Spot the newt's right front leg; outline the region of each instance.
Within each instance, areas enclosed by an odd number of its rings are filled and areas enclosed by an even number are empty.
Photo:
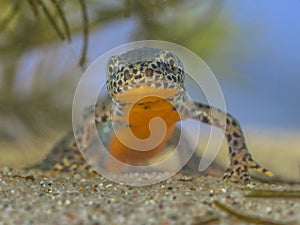
[[[260,166],[252,157],[250,153],[247,148],[244,136],[241,128],[237,120],[229,114],[227,114],[220,110],[204,104],[200,103],[195,103],[196,111],[196,119],[200,121],[220,128],[224,131],[227,141],[229,150],[230,164],[228,168],[225,172],[223,179],[226,181],[233,177],[238,177],[243,184],[247,184],[251,182],[250,181],[249,171],[254,170],[267,175],[268,176],[273,176],[272,172]]]

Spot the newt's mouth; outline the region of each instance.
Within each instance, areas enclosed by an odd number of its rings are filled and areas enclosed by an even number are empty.
[[[128,89],[120,93],[114,95],[114,99],[118,101],[135,103],[136,102],[148,97],[155,97],[163,99],[171,98],[178,94],[179,90],[179,89],[176,88],[170,89],[159,88],[153,87],[146,85],[140,85],[140,86]]]

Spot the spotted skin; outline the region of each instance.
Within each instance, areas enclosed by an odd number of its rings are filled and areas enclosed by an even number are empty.
[[[93,129],[91,125],[96,119],[96,124],[117,121],[126,125],[124,134],[132,131],[137,137],[145,138],[147,133],[146,128],[152,118],[159,116],[163,118],[167,125],[167,134],[161,145],[142,156],[138,153],[121,145],[116,137],[112,137],[109,141],[110,150],[112,154],[122,161],[139,165],[140,161],[150,158],[155,154],[163,149],[166,143],[172,135],[176,122],[190,118],[222,129],[227,140],[229,152],[230,164],[224,175],[223,179],[226,181],[232,178],[237,178],[241,183],[246,184],[250,183],[249,171],[257,171],[272,177],[272,173],[258,164],[252,157],[246,146],[245,139],[241,128],[237,120],[229,114],[211,106],[196,102],[191,101],[186,92],[184,86],[184,68],[179,58],[171,52],[162,49],[152,48],[141,48],[132,50],[118,56],[111,57],[107,65],[107,89],[112,101],[108,100],[99,105],[89,107],[83,118],[82,124],[76,131],[77,145],[71,133],[53,149],[42,164],[41,168],[51,168],[55,170],[65,171],[83,169],[93,173],[93,169],[89,166],[78,150],[78,146],[84,152],[90,146]],[[133,96],[147,95],[151,95],[151,93],[159,94],[160,97],[146,97],[136,103]],[[125,118],[129,115],[133,115],[133,119],[128,122]]]

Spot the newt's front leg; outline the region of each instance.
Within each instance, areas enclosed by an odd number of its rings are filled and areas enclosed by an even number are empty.
[[[200,121],[223,129],[227,140],[229,150],[230,164],[228,168],[225,172],[223,179],[226,181],[233,177],[238,177],[243,184],[247,184],[251,182],[250,181],[249,171],[254,170],[267,175],[268,176],[273,176],[272,172],[260,166],[252,157],[250,153],[247,148],[244,136],[241,128],[237,120],[230,115],[220,110],[204,104],[200,103],[195,103],[196,111],[196,119]]]

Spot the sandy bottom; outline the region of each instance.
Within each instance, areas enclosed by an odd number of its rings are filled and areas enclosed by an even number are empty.
[[[138,224],[161,224],[165,225],[174,224],[256,224],[300,224],[300,185],[276,184],[264,184],[258,183],[245,186],[232,183],[223,183],[219,177],[205,177],[200,175],[190,176],[178,174],[162,182],[147,186],[135,187],[114,183],[100,176],[91,177],[84,174],[53,173],[36,170],[25,171],[21,170],[13,170],[6,167],[0,169],[0,224]],[[258,189],[260,194],[264,190],[275,190],[277,197],[246,197],[254,189]],[[132,179],[147,179],[160,174],[126,174]],[[284,190],[297,190],[289,196]]]
[[[177,174],[162,182],[146,186],[136,187],[115,183],[99,176],[91,177],[86,174],[76,174],[56,173],[34,170],[29,171],[8,169],[10,168],[20,168],[41,161],[43,157],[56,141],[51,142],[42,140],[29,140],[18,145],[11,145],[1,144],[0,155],[0,214],[0,225],[11,224],[160,224],[164,225],[175,224],[191,224],[195,225],[218,224],[300,224],[300,165],[300,144],[299,133],[275,132],[257,132],[245,131],[249,149],[256,160],[275,174],[275,179],[262,183],[256,182],[256,185],[243,186],[238,184],[221,182],[221,177],[204,177],[199,173],[189,176]],[[215,162],[224,167],[228,166],[227,146],[224,142]],[[149,179],[153,176],[166,176],[158,173],[152,174],[127,174],[126,179],[137,181]],[[270,196],[247,197],[246,195],[251,193],[251,189],[258,189],[259,194],[264,193],[264,190],[272,190]],[[205,149],[205,143],[200,140],[199,149]],[[277,183],[276,181],[294,182],[299,184],[289,184]],[[296,190],[291,193],[284,190]],[[204,135],[203,140],[210,138]]]

